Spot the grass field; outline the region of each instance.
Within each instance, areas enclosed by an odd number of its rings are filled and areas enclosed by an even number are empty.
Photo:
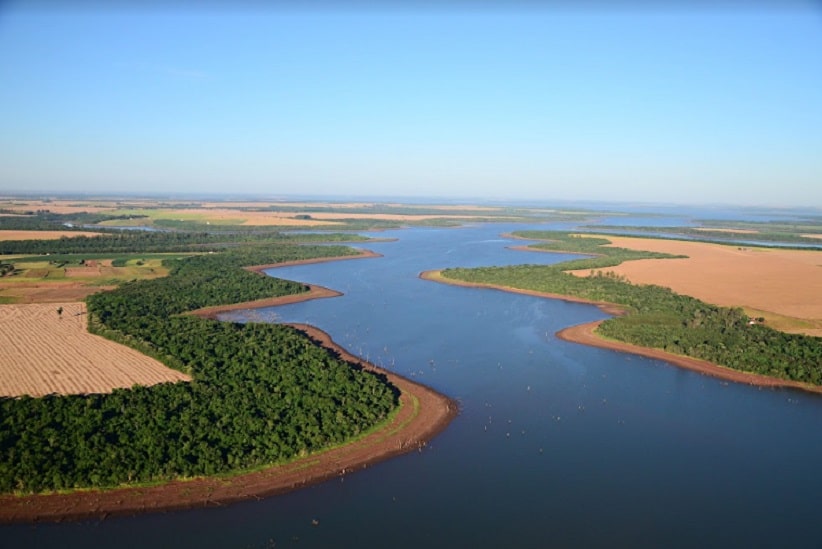
[[[167,269],[161,265],[164,258],[180,257],[181,254],[148,254],[136,255],[111,254],[104,256],[88,254],[84,256],[38,256],[2,260],[12,263],[16,270],[0,278],[0,303],[32,303],[55,302],[79,300],[90,294],[107,288],[111,288],[124,281],[155,278],[167,275]]]

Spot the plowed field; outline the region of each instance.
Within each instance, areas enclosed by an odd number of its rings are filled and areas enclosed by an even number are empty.
[[[23,395],[40,396],[52,393],[66,394],[105,393],[115,388],[190,380],[187,376],[129,348],[88,333],[85,303],[62,303],[11,305],[0,305],[0,396],[18,396]],[[62,314],[58,314],[58,307],[62,307]]]
[[[712,304],[743,307],[753,316],[764,316],[774,328],[822,337],[822,252],[814,251],[757,248],[670,240],[607,236],[615,247],[686,255],[688,259],[648,259],[626,262],[618,266],[605,269],[627,277],[631,282],[641,284],[655,284],[668,287],[679,293],[692,296]],[[591,271],[583,270],[573,273],[586,277]]]

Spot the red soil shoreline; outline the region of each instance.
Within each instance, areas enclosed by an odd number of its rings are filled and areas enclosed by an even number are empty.
[[[309,291],[304,293],[268,298],[233,304],[206,307],[186,313],[216,320],[219,314],[224,312],[291,304],[313,299],[342,296],[342,293],[324,287],[308,284]],[[281,267],[321,263],[343,260],[381,257],[381,255],[371,251],[362,249],[358,255],[328,257],[289,261],[281,263],[260,265],[245,267],[246,270],[263,275],[265,270]]]
[[[383,375],[398,389],[400,406],[391,420],[358,440],[286,463],[247,473],[173,481],[159,485],[24,496],[0,495],[0,523],[74,520],[222,505],[233,502],[285,493],[309,485],[346,475],[388,458],[421,449],[434,437],[445,429],[458,413],[457,402],[427,387],[360,359],[335,343],[327,333],[309,325],[291,324],[296,328],[353,365]],[[310,286],[311,291],[295,296],[288,296],[201,310],[192,313],[211,318],[223,311],[290,303],[342,294],[317,286]],[[274,266],[258,266],[251,270],[260,271]],[[349,258],[372,257],[378,254],[365,254]]]
[[[602,320],[563,329],[556,333],[557,337],[563,340],[662,360],[677,366],[720,379],[762,387],[792,388],[822,395],[822,386],[781,379],[732,369],[703,360],[666,352],[662,350],[638,346],[601,337],[595,331]],[[604,312],[615,315],[624,314],[624,310],[615,304],[604,302],[597,302],[565,295],[514,288],[500,285],[467,282],[444,278],[440,270],[421,272],[420,279],[461,286],[491,289],[566,301],[596,305]]]
[[[729,381],[763,387],[777,387],[798,389],[818,394],[822,393],[822,387],[804,383],[776,378],[732,369],[703,360],[667,352],[657,349],[638,346],[618,341],[603,338],[597,335],[595,331],[602,320],[562,329],[556,335],[561,339],[572,342],[659,359],[699,373]]]

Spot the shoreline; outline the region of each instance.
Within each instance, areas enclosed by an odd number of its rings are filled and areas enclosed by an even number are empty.
[[[459,409],[456,401],[429,388],[357,357],[339,345],[324,331],[306,324],[287,324],[306,334],[314,343],[322,346],[350,364],[383,376],[399,391],[399,406],[390,419],[358,439],[287,462],[248,472],[163,482],[159,484],[121,487],[102,490],[86,489],[65,493],[54,493],[19,496],[11,494],[0,495],[0,523],[52,522],[71,521],[155,512],[211,507],[282,494],[337,477],[343,482],[344,476],[395,456],[422,449],[432,439],[443,431],[458,414]],[[199,310],[187,313],[212,318],[223,311],[274,305],[342,295],[338,292],[309,284],[310,291],[305,293]],[[378,257],[373,253],[342,258]],[[254,266],[253,270],[259,272],[271,266]],[[336,259],[322,258],[328,262]]]
[[[292,304],[314,299],[343,296],[343,294],[331,289],[316,285],[303,284],[308,288],[307,292],[261,299],[232,304],[204,307],[184,314],[192,315],[214,320],[218,320],[218,315],[225,312],[239,310],[261,308]],[[266,276],[265,270],[283,267],[331,262],[341,260],[375,258],[382,257],[382,255],[369,250],[357,249],[361,253],[357,255],[328,257],[299,260],[293,260],[277,264],[268,264],[243,267],[245,270]]]
[[[419,278],[430,281],[465,287],[489,289],[538,297],[560,300],[568,302],[595,305],[604,312],[617,316],[625,315],[625,310],[617,304],[606,302],[599,302],[562,294],[553,293],[522,289],[508,286],[482,283],[476,283],[446,278],[441,275],[441,270],[431,270],[420,273]]]
[[[349,255],[325,257],[296,260],[291,260],[279,263],[258,265],[243,267],[246,270],[263,274],[265,270],[284,267],[321,263],[355,259],[362,259],[383,257],[381,254],[365,249],[353,248],[359,252],[357,255]]]
[[[596,334],[595,330],[603,320],[601,320],[562,329],[555,334],[558,338],[567,341],[643,356],[649,358],[659,359],[679,367],[724,380],[760,387],[783,388],[797,389],[817,394],[822,394],[822,386],[816,386],[800,382],[787,380],[733,369],[701,359],[671,353],[658,349],[643,347],[610,339],[606,339]]]
[[[562,329],[554,334],[561,340],[662,360],[676,366],[719,379],[761,387],[796,389],[816,394],[822,394],[822,387],[804,383],[736,370],[701,359],[671,353],[658,349],[643,347],[602,337],[596,334],[595,330],[603,320],[599,320]],[[625,314],[625,310],[615,304],[604,302],[597,302],[560,294],[521,289],[498,285],[460,281],[444,278],[439,270],[421,272],[419,277],[425,280],[466,287],[490,289],[565,301],[594,305],[598,307],[604,312],[618,316]]]

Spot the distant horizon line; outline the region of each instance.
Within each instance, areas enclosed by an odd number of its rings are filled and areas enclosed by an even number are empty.
[[[29,191],[15,190],[11,191],[0,191],[0,198],[72,199],[99,200],[128,198],[154,200],[209,200],[223,202],[250,201],[286,202],[327,202],[346,203],[355,202],[394,203],[429,205],[457,204],[462,205],[486,205],[536,207],[549,208],[556,205],[618,206],[640,208],[689,208],[757,210],[772,211],[776,210],[803,211],[822,213],[822,207],[805,205],[786,205],[744,204],[725,202],[673,202],[660,201],[552,198],[546,198],[458,196],[367,194],[298,194],[280,193],[179,191],[168,192],[148,191],[144,192],[128,191]]]

